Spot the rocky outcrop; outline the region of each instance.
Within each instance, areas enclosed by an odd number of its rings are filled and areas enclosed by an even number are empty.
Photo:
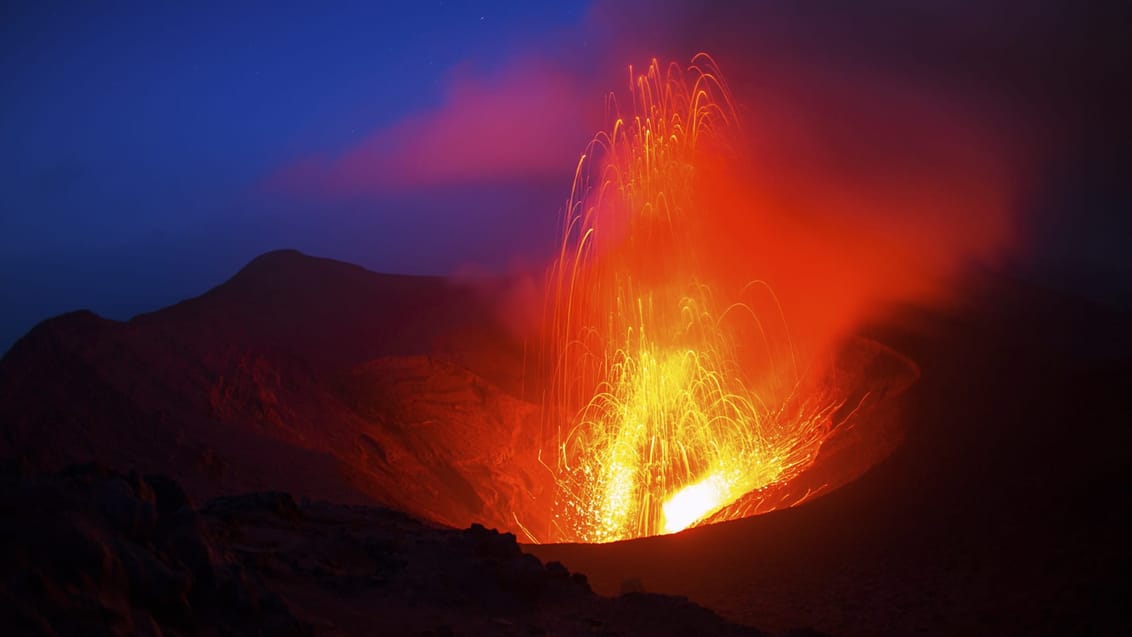
[[[0,553],[4,566],[0,605],[7,634],[34,635],[138,635],[241,634],[295,636],[312,634],[311,628],[293,615],[284,599],[269,590],[259,575],[215,542],[206,517],[194,509],[178,484],[164,477],[123,474],[92,465],[71,467],[57,474],[29,475],[10,462],[5,468],[0,495],[3,535]]]
[[[761,635],[758,630],[729,623],[683,598],[641,592],[608,599],[592,593],[585,577],[555,562],[545,564],[521,550],[514,536],[477,525],[461,530],[436,527],[387,509],[296,501],[287,493],[267,492],[217,498],[197,509],[175,481],[159,475],[124,474],[93,465],[70,467],[58,473],[37,474],[10,463],[5,465],[0,500],[2,511],[4,580],[0,589],[0,613],[6,630],[23,635],[368,635],[372,634],[413,635]]]

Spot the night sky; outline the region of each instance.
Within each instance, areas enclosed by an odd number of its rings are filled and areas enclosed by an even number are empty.
[[[645,65],[649,56],[685,60],[698,49],[716,52],[741,101],[766,97],[778,70],[804,66],[853,85],[863,76],[943,91],[1005,126],[1035,158],[1018,204],[1033,218],[1030,263],[1057,263],[1040,271],[1070,282],[1120,279],[1107,298],[1127,299],[1124,227],[1099,221],[1127,214],[1128,188],[1118,169],[1127,139],[1119,55],[1127,16],[1074,14],[1069,3],[1036,3],[1017,11],[1009,2],[937,3],[912,10],[895,1],[846,6],[820,1],[805,11],[789,3],[715,3],[579,2],[365,2],[279,6],[275,3],[91,3],[5,2],[0,16],[0,351],[47,316],[84,307],[118,320],[201,293],[265,250],[287,247],[357,263],[378,271],[445,274],[471,267],[502,271],[538,264],[547,252],[578,154],[602,119],[603,93],[623,87],[627,64]]]

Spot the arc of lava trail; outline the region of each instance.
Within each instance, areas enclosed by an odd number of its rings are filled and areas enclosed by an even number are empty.
[[[696,192],[700,170],[724,159],[740,128],[728,89],[710,56],[698,54],[687,71],[674,63],[663,69],[654,59],[645,73],[635,76],[630,66],[632,114],[620,117],[615,97],[610,96],[611,129],[596,135],[579,161],[564,218],[559,253],[549,273],[546,307],[548,341],[545,350],[555,368],[544,411],[556,454],[552,466],[557,489],[550,540],[600,542],[678,531],[705,519],[751,491],[790,479],[811,462],[829,429],[831,407],[795,405],[796,367],[779,353],[793,349],[763,333],[764,367],[778,380],[757,393],[738,361],[736,335],[724,327],[711,285],[700,268],[704,224],[710,222],[712,211],[698,208]],[[730,307],[751,310],[737,302]]]

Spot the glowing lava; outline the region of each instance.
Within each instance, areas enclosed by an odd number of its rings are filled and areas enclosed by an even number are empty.
[[[663,532],[674,533],[684,529],[708,514],[717,510],[728,501],[729,483],[721,473],[714,473],[699,482],[682,489],[675,494],[663,505],[664,521]]]
[[[654,59],[645,74],[631,76],[632,115],[619,116],[616,101],[610,98],[611,129],[596,136],[579,163],[564,220],[560,253],[549,274],[546,310],[548,341],[545,351],[555,369],[545,411],[554,460],[548,464],[557,484],[554,519],[547,540],[602,542],[680,531],[708,519],[750,492],[791,479],[812,462],[829,431],[833,405],[819,397],[798,397],[798,374],[786,332],[763,320],[741,296],[720,310],[700,258],[713,248],[702,239],[713,214],[697,202],[703,172],[726,163],[740,130],[729,93],[711,58],[701,53],[687,70],[672,64],[664,71]],[[734,326],[743,321],[754,328],[743,331]]]

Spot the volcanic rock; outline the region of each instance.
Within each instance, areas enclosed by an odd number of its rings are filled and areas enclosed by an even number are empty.
[[[260,493],[214,499],[198,512],[185,504],[172,511],[149,508],[153,491],[169,491],[176,483],[167,478],[153,478],[163,488],[154,490],[146,480],[91,465],[48,474],[19,474],[4,482],[0,497],[4,518],[2,612],[7,630],[30,635],[164,635],[217,634],[300,635],[437,634],[490,635],[506,634],[761,635],[757,630],[729,623],[684,599],[655,595],[609,599],[598,596],[560,564],[545,565],[519,548],[514,536],[476,525],[462,531],[428,525],[387,509],[318,503],[298,505],[287,493]],[[154,524],[138,525],[121,511],[154,511]]]
[[[22,474],[4,482],[0,496],[3,524],[2,560],[5,575],[0,593],[5,629],[21,635],[168,635],[210,633],[274,635],[308,635],[312,631],[293,616],[285,603],[265,587],[258,576],[211,546],[194,516],[181,515],[185,508],[161,514],[154,506],[152,489],[144,479],[93,466],[83,466],[52,474]]]

